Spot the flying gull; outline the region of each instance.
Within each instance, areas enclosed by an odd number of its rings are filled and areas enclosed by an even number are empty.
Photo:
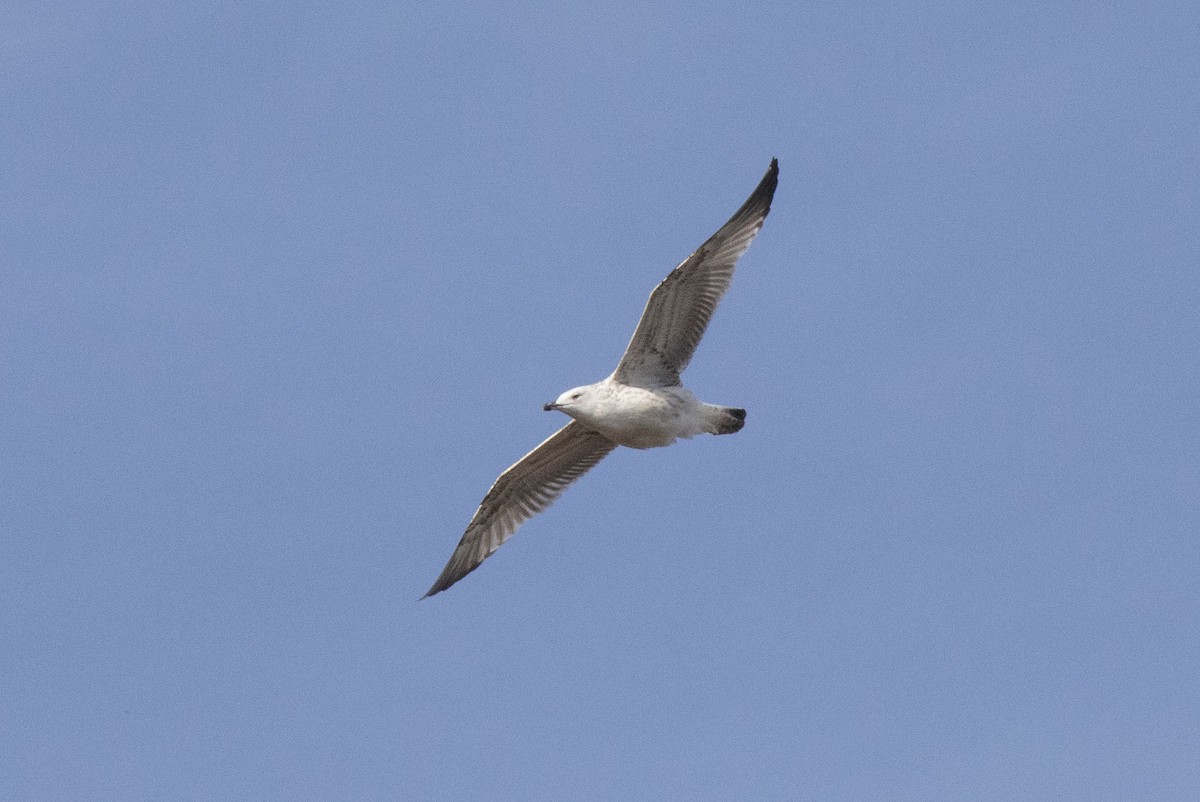
[[[640,449],[662,447],[700,433],[731,434],[743,428],[746,410],[703,403],[681,386],[680,375],[689,362],[720,299],[730,285],[736,262],[749,246],[767,216],[778,181],[778,163],[774,158],[758,186],[732,218],[668,275],[651,294],[637,328],[614,373],[602,381],[566,391],[543,409],[561,411],[574,419],[502,473],[482,501],[450,559],[425,597],[444,591],[476,568],[514,534],[523,522],[546,509],[565,489],[619,445]]]

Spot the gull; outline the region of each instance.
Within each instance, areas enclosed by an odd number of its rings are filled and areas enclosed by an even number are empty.
[[[575,481],[619,445],[639,449],[663,447],[700,433],[731,434],[743,429],[746,410],[703,403],[682,386],[680,378],[701,339],[717,305],[731,283],[735,266],[764,223],[778,182],[778,161],[773,158],[768,170],[752,194],[730,220],[681,263],[653,290],[630,342],[613,374],[599,382],[570,389],[542,408],[566,413],[572,420],[502,473],[487,493],[442,572],[425,596],[446,590],[476,568],[514,534],[522,523],[546,509]]]

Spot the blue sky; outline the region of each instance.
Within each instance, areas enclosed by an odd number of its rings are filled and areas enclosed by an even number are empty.
[[[1200,55],[1200,11],[1190,4],[720,4],[538,5],[7,3],[0,12],[0,219],[0,749],[4,798],[819,799],[1179,799],[1200,797],[1200,427]],[[774,206],[684,379],[702,399],[749,409],[743,432],[644,452],[618,450],[461,584],[420,603],[496,474],[564,422],[540,404],[612,370],[654,285],[738,207],[775,156],[782,170]]]

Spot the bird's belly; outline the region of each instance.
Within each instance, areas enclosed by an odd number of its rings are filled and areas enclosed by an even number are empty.
[[[627,388],[621,395],[619,405],[601,417],[589,420],[585,423],[618,444],[633,448],[643,449],[669,446],[679,437],[689,438],[703,430],[692,413],[697,401],[684,391],[655,392],[636,388]]]
[[[681,435],[661,427],[649,427],[627,426],[617,427],[607,426],[597,430],[611,440],[621,445],[638,449],[644,449],[669,446]]]

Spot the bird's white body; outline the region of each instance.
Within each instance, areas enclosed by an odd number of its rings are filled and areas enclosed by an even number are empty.
[[[721,408],[700,402],[692,393],[680,386],[648,388],[623,384],[610,377],[600,382],[566,391],[549,407],[565,413],[591,430],[598,432],[616,444],[638,449],[666,447],[679,438],[689,438],[700,433],[717,433],[717,417]]]

